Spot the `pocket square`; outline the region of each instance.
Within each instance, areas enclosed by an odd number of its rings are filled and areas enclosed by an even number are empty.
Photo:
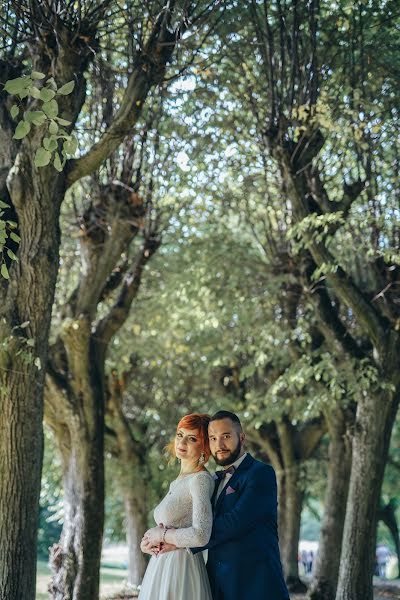
[[[236,492],[236,490],[229,485],[226,490],[226,495],[228,495]]]

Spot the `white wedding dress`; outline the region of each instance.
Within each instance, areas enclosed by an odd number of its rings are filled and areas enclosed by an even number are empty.
[[[154,510],[155,523],[176,528],[170,531],[168,537],[179,549],[157,556],[152,556],[146,571],[139,594],[139,600],[212,600],[208,577],[202,551],[193,555],[189,548],[203,546],[209,541],[212,527],[212,513],[211,498],[215,485],[214,478],[206,471],[201,471],[174,480],[170,485],[169,492]]]

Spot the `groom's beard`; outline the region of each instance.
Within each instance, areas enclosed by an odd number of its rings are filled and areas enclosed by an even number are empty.
[[[241,450],[241,442],[239,438],[238,442],[237,447],[233,450],[228,453],[223,455],[224,456],[219,458],[217,454],[213,455],[213,457],[217,465],[222,466],[227,466],[232,464],[236,461],[240,454]]]

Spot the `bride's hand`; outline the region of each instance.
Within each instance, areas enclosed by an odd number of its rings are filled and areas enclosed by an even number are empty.
[[[143,539],[145,541],[151,546],[153,546],[162,542],[163,538],[164,531],[164,527],[160,524],[159,526],[151,528],[144,534]]]
[[[145,553],[157,556],[160,551],[161,548],[161,544],[154,545],[150,544],[143,538],[142,539],[140,546],[142,552]]]

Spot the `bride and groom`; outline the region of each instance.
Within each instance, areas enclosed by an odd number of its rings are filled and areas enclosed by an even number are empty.
[[[254,459],[244,448],[244,435],[239,418],[229,411],[219,411],[212,417],[202,414],[186,415],[178,424],[175,439],[169,450],[181,461],[180,475],[171,483],[168,493],[153,512],[157,526],[150,529],[143,535],[141,550],[152,555],[141,588],[139,600],[264,600],[290,600],[284,581],[279,553],[277,527],[277,493],[275,473],[272,467]],[[222,469],[211,475],[204,466],[211,455]],[[205,549],[208,553],[207,567],[204,561]]]

